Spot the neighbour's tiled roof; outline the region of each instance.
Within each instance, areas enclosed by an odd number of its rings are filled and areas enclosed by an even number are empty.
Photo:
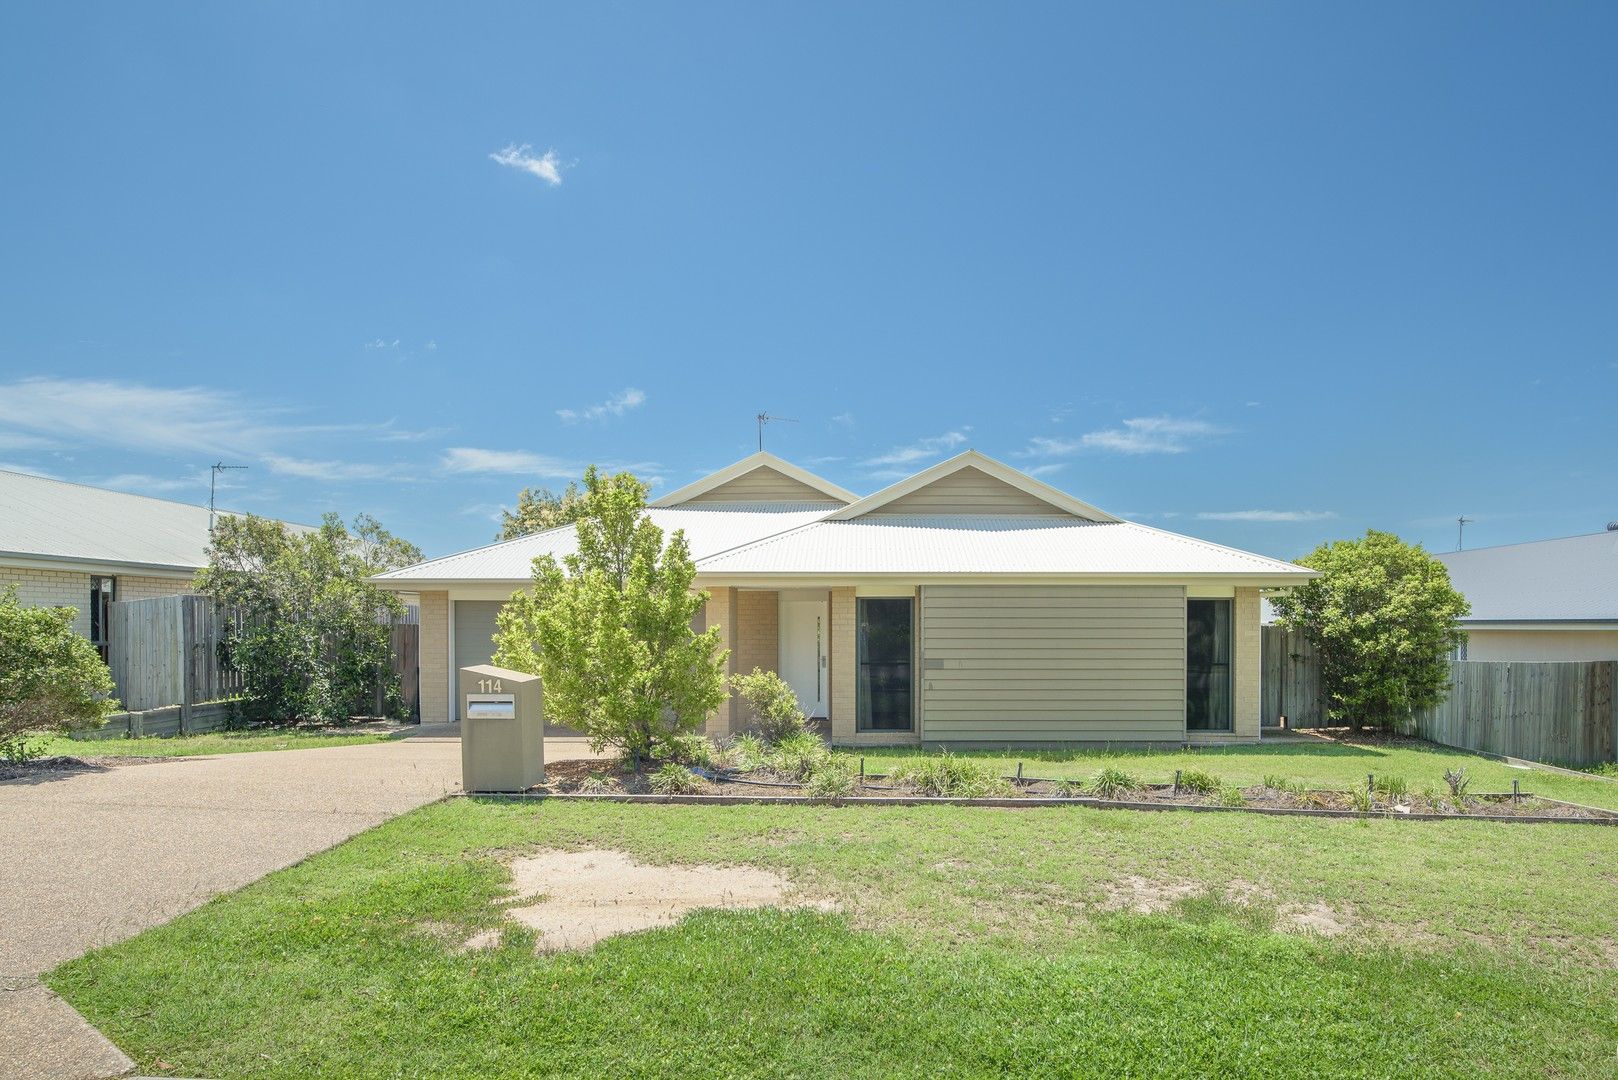
[[[1438,554],[1448,568],[1452,584],[1468,598],[1473,610],[1467,622],[1553,621],[1618,621],[1618,530],[1578,536]]]

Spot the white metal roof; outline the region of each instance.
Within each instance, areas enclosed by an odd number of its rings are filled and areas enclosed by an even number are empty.
[[[1462,622],[1618,621],[1618,530],[1572,537],[1436,554],[1448,568],[1452,584],[1471,602],[1471,616]]]
[[[576,534],[572,524],[493,545],[447,556],[380,575],[377,580],[415,583],[518,582],[530,579],[532,559],[545,553],[560,558],[576,551]],[[652,507],[645,512],[667,534],[683,529],[694,560],[817,520],[833,508],[826,506],[773,505],[770,510],[738,509],[716,504],[699,508],[688,506],[672,509]]]
[[[207,565],[209,510],[202,506],[113,491],[25,473],[0,470],[0,559],[189,572]]]
[[[698,574],[716,577],[739,575],[906,576],[948,574],[977,575],[1075,575],[1275,578],[1280,585],[1313,576],[1313,572],[1289,563],[1128,522],[1091,522],[1045,517],[997,517],[957,516],[862,518],[849,521],[824,520],[698,561]]]

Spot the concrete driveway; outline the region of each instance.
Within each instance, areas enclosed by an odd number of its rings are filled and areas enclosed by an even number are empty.
[[[0,1023],[0,1073],[11,1078],[96,1078],[121,1075],[133,1068],[130,1060],[38,982],[39,975],[68,959],[174,918],[221,892],[228,892],[460,787],[459,731],[455,725],[429,725],[397,741],[327,748],[234,754],[0,783]],[[579,748],[546,742],[550,760],[580,755]]]

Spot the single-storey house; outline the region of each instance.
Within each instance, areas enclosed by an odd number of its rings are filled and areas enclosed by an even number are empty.
[[[1609,527],[1607,531],[1563,538],[1459,551],[1435,555],[1447,566],[1453,586],[1470,600],[1472,614],[1461,623],[1469,635],[1457,658],[1481,661],[1573,661],[1618,660],[1618,528]]]
[[[0,590],[11,584],[24,605],[76,608],[75,629],[107,655],[109,626],[108,607],[114,600],[132,600],[186,593],[197,570],[206,566],[211,514],[207,507],[104,489],[31,474],[0,470]]]
[[[1288,587],[1314,574],[1296,565],[1125,521],[975,451],[968,451],[864,498],[768,453],[758,453],[654,501],[647,513],[666,532],[684,529],[697,569],[696,585],[710,593],[703,625],[721,627],[731,672],[774,669],[794,688],[807,714],[824,720],[838,745],[951,744],[1034,745],[1256,741],[1260,736],[1260,590]],[[419,594],[421,618],[421,696],[423,721],[459,718],[458,668],[489,661],[497,611],[513,591],[527,585],[534,556],[573,551],[575,532],[568,526],[418,564],[378,577],[383,587]],[[708,719],[708,734],[727,734],[747,726],[743,704],[733,700]]]

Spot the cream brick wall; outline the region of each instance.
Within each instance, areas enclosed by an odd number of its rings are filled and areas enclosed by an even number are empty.
[[[735,631],[737,623],[737,590],[727,587],[709,588],[709,598],[705,611],[705,625],[707,629],[720,628],[720,648],[729,651],[725,666],[726,679],[736,673],[736,648]],[[705,733],[711,737],[727,736],[733,732],[733,699],[729,697],[707,719]]]
[[[1257,587],[1237,587],[1232,612],[1233,690],[1233,735],[1237,740],[1259,739],[1261,724],[1261,703],[1262,643],[1260,593]]]
[[[745,675],[757,668],[769,671],[779,671],[779,592],[764,590],[735,590],[736,631],[733,647],[733,671]],[[750,708],[738,698],[732,704],[732,722],[734,730],[742,730],[752,725],[755,718]]]
[[[19,601],[26,606],[51,607],[72,607],[78,612],[74,622],[74,630],[85,637],[89,635],[89,602],[90,596],[89,573],[0,566],[0,589],[15,584]]]
[[[854,739],[857,724],[856,703],[856,613],[855,590],[851,586],[830,589],[830,667],[828,675],[830,687],[830,719],[833,741],[846,742]]]
[[[195,592],[191,585],[191,579],[128,575],[116,575],[115,598],[120,601],[146,599]]]
[[[420,616],[420,640],[419,685],[421,717],[423,723],[448,722],[454,714],[451,710],[448,647],[449,619],[449,600],[447,591],[426,591],[419,594]]]

